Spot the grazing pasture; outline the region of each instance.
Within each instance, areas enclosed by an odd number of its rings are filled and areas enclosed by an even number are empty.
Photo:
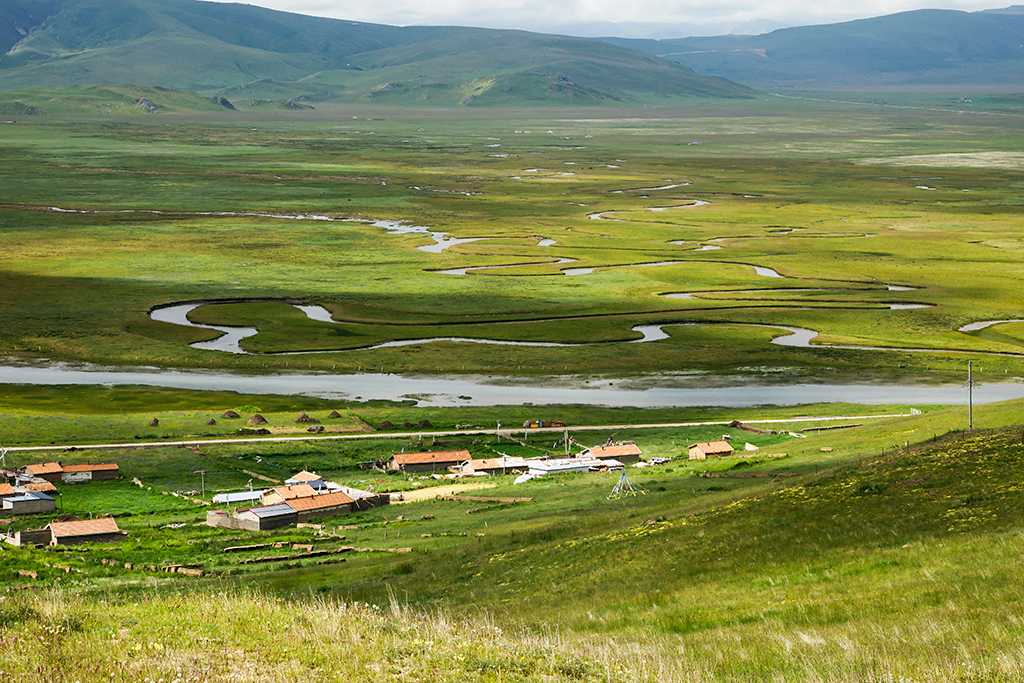
[[[332,106],[288,114],[248,111],[79,120],[28,116],[0,129],[5,163],[0,225],[6,255],[0,273],[0,350],[10,358],[261,371],[300,368],[352,373],[370,367],[401,372],[534,374],[647,372],[775,367],[808,374],[876,372],[939,376],[963,372],[966,358],[944,352],[972,352],[989,380],[1021,374],[1021,336],[1012,322],[964,333],[965,324],[1019,318],[1021,173],[1014,161],[1024,122],[1015,116],[765,98],[756,101],[631,111],[411,111]],[[188,313],[193,324],[256,327],[233,354],[188,347],[220,336],[220,332],[152,320],[152,308],[188,301],[211,302]],[[809,348],[771,345],[781,331],[738,324],[796,325],[819,333]],[[638,344],[641,325],[662,325],[667,338]],[[321,306],[331,317],[312,319],[286,302]],[[552,345],[515,346],[443,341],[451,338]]]

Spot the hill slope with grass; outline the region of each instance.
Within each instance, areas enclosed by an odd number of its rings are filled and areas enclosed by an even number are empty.
[[[719,78],[701,76],[674,62],[593,40],[511,31],[450,27],[396,27],[303,16],[246,5],[178,0],[52,0],[40,3],[27,0],[0,0],[0,87],[7,90],[37,86],[54,88],[76,85],[125,84],[215,93],[228,88],[258,86],[242,95],[259,97],[271,82],[286,101],[367,101],[382,97],[392,103],[425,103],[435,105],[554,103],[592,104],[642,101],[653,96],[748,97],[750,90]]]
[[[738,35],[658,40],[607,39],[611,44],[639,49],[683,64],[701,73],[715,75],[754,87],[846,88],[912,84],[929,85],[1024,85],[1024,8],[1018,6],[1005,9],[970,12],[946,10],[919,10],[836,24],[788,28],[757,36]]]

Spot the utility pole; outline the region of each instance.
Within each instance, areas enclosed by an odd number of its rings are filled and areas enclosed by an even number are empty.
[[[193,472],[196,473],[201,474],[202,488],[202,500],[205,501],[205,470],[199,470]]]
[[[969,392],[969,431],[973,431],[973,391],[972,368],[972,361],[968,361],[968,375],[967,384]]]

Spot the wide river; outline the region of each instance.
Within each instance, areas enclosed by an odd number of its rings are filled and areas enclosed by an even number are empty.
[[[867,404],[966,404],[969,396],[965,385],[767,383],[757,378],[716,377],[697,373],[640,377],[628,379],[586,379],[578,377],[513,378],[488,376],[442,377],[384,374],[281,374],[254,376],[215,372],[197,372],[151,369],[120,369],[54,364],[46,366],[0,366],[0,384],[65,385],[140,385],[201,390],[222,390],[256,394],[302,395],[351,400],[415,400],[422,406],[475,406],[534,404],[577,404],[611,406],[653,407],[791,405],[827,402],[845,402]],[[1024,397],[1024,381],[974,386],[973,402],[981,404]]]

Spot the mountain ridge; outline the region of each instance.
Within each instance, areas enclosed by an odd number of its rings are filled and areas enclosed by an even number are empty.
[[[755,88],[780,87],[819,89],[903,85],[952,85],[1001,84],[1024,85],[1024,5],[976,12],[923,9],[840,23],[787,28],[756,36],[723,36],[652,40],[604,38],[609,44],[637,49],[681,63],[701,73],[723,77]]]
[[[271,81],[292,86],[292,98],[312,92],[324,93],[334,102],[379,100],[380,89],[391,85],[388,99],[395,103],[445,105],[571,102],[575,104],[632,103],[663,97],[750,97],[754,91],[719,78],[702,76],[672,61],[591,39],[490,29],[451,27],[398,27],[304,16],[246,5],[182,0],[0,0],[0,90],[79,85],[127,84],[214,93],[242,84]],[[502,87],[478,88],[474,84],[482,78]]]

